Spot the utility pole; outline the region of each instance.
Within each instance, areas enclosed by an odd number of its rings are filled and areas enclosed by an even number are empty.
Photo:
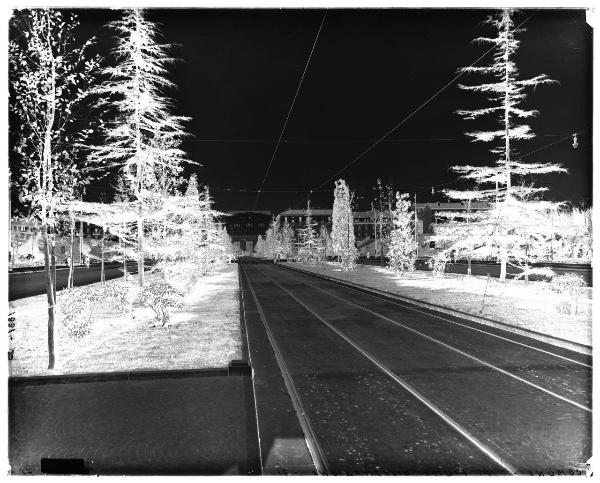
[[[375,252],[374,256],[377,257],[378,244],[377,243],[377,220],[373,203],[372,204],[372,212],[374,225],[374,229],[375,245],[374,243],[375,248]]]
[[[470,222],[471,200],[471,198],[469,198],[467,203],[467,225],[468,227],[467,230],[470,237],[470,232],[469,228]],[[471,258],[472,254],[473,247],[472,245],[468,248],[470,248],[468,256],[468,276],[471,276],[472,272]]]
[[[419,254],[418,233],[418,228],[417,223],[418,225],[417,212],[417,199],[416,194],[415,192],[414,199],[414,213],[415,235],[416,255],[418,259]]]

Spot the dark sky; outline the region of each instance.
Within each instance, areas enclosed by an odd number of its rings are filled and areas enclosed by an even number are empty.
[[[459,67],[469,65],[489,47],[472,43],[472,38],[492,33],[482,22],[490,11],[461,9],[449,10],[364,9],[360,10],[329,10],[281,144],[255,209],[280,211],[303,201],[309,189],[318,187],[356,157],[450,81]],[[171,93],[179,113],[193,118],[187,129],[194,136],[183,145],[190,157],[203,165],[196,170],[200,181],[211,186],[218,210],[250,209],[267,168],[320,23],[324,10],[237,10],[175,9],[149,11],[149,19],[160,22],[164,42],[180,44],[173,54],[183,60],[172,68],[172,79],[179,87]],[[569,169],[569,174],[540,177],[536,183],[549,185],[554,200],[591,200],[591,119],[592,100],[591,33],[582,10],[523,10],[515,17],[518,23],[534,13],[526,25],[516,63],[524,77],[545,73],[561,84],[539,87],[528,97],[528,107],[540,110],[540,117],[530,122],[538,137],[518,146],[523,155],[579,131],[579,149],[573,149],[568,139],[528,156],[527,160],[561,162]],[[448,170],[454,164],[490,164],[492,159],[485,145],[470,143],[463,133],[478,126],[477,121],[464,121],[453,111],[482,104],[481,96],[458,90],[456,81],[341,175],[356,190],[364,207],[371,204],[372,188],[378,176],[402,190],[418,194],[420,201],[431,199],[430,186],[450,182],[458,176]],[[111,45],[110,32],[100,26],[118,12],[92,10],[79,12],[83,35],[100,36],[102,49]],[[333,180],[312,196],[312,206],[331,207]],[[476,81],[463,75],[460,82],[469,83]],[[445,187],[462,187],[461,182],[452,182]],[[89,196],[103,188],[95,186]]]

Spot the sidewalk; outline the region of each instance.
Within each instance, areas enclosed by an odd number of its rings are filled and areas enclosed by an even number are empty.
[[[30,385],[11,385],[9,389],[9,458],[12,474],[41,474],[41,458],[63,458],[82,459],[87,472],[91,474],[117,475],[166,474],[173,475],[198,474],[260,474],[252,386],[250,377],[166,377],[136,380]]]

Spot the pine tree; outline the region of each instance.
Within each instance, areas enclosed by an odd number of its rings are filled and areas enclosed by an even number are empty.
[[[105,141],[100,145],[93,147],[91,162],[99,164],[119,167],[123,170],[128,187],[137,204],[138,217],[137,224],[138,267],[140,284],[144,286],[144,204],[152,195],[152,190],[165,192],[174,184],[173,179],[181,172],[181,163],[187,161],[185,153],[179,148],[184,132],[183,123],[187,118],[171,115],[171,102],[162,91],[174,85],[167,78],[166,65],[175,60],[167,56],[168,46],[160,44],[155,40],[158,34],[155,24],[146,19],[142,9],[125,10],[122,19],[108,24],[116,34],[116,47],[113,54],[117,65],[104,68],[106,79],[94,92],[99,96],[98,106],[112,111],[116,117],[105,127]]]
[[[390,240],[388,253],[389,261],[388,266],[395,271],[402,273],[414,270],[414,266],[416,259],[416,244],[414,236],[414,216],[410,209],[411,205],[409,195],[405,193],[401,194],[397,191],[396,196],[396,206],[392,213],[392,218],[394,227],[390,235]]]
[[[260,235],[258,235],[257,241],[254,250],[258,256],[263,257],[264,257],[265,241],[265,239]]]
[[[78,45],[74,35],[78,22],[75,14],[65,15],[60,11],[46,8],[17,11],[11,22],[17,34],[9,44],[10,109],[18,121],[10,126],[14,137],[13,150],[16,156],[14,163],[19,165],[17,184],[21,190],[21,199],[29,204],[41,223],[40,227],[44,245],[45,277],[48,308],[48,337],[49,369],[54,368],[54,320],[56,300],[56,264],[54,235],[57,224],[57,205],[75,197],[75,187],[84,185],[86,180],[83,176],[85,167],[79,160],[84,145],[91,132],[89,125],[83,125],[81,113],[86,110],[85,99],[98,64],[98,58],[88,54],[88,49],[93,43],[92,39]]]
[[[291,254],[293,250],[294,238],[294,232],[292,228],[286,219],[281,230],[281,252],[283,257],[286,258]]]
[[[322,224],[320,230],[320,237],[322,246],[323,254],[324,259],[329,256],[333,256],[333,251],[332,240],[329,231],[326,226],[326,225]]]
[[[375,193],[371,208],[372,214],[372,220],[374,224],[375,246],[375,256],[382,255],[386,252],[386,247],[389,242],[389,238],[390,234],[393,229],[392,213],[395,196],[393,189],[390,185],[384,185],[378,177],[374,191]]]
[[[338,257],[342,270],[346,271],[354,268],[358,254],[355,244],[355,239],[353,225],[353,215],[351,207],[351,194],[344,180],[341,179],[335,182],[334,198],[332,220],[332,231],[331,236],[334,255]]]
[[[201,213],[199,229],[201,243],[200,252],[202,255],[202,269],[204,273],[212,272],[218,265],[222,264],[227,257],[225,250],[227,246],[222,246],[220,232],[221,227],[217,219],[224,214],[213,209],[213,200],[209,189],[206,185],[200,194],[201,208]],[[192,236],[196,237],[197,233]]]
[[[279,259],[283,254],[283,250],[281,237],[280,222],[279,217],[273,217],[269,228],[266,233],[265,246],[265,252],[267,257],[272,259],[275,261]]]
[[[567,171],[556,163],[528,163],[519,158],[514,146],[515,142],[531,139],[535,136],[525,120],[537,116],[539,111],[525,109],[523,105],[526,98],[526,89],[554,82],[544,74],[527,79],[521,79],[514,59],[520,43],[515,36],[524,30],[515,27],[513,17],[515,13],[508,8],[486,20],[497,32],[496,38],[481,37],[475,41],[492,45],[494,49],[493,61],[487,66],[462,68],[461,72],[491,77],[490,82],[474,85],[459,85],[462,90],[484,93],[491,103],[487,106],[479,109],[457,111],[464,119],[471,120],[492,116],[499,121],[500,129],[487,131],[474,131],[466,134],[474,141],[495,143],[491,151],[496,159],[495,166],[454,166],[454,170],[462,174],[464,179],[475,181],[478,189],[466,191],[447,190],[447,196],[469,202],[486,201],[493,203],[491,210],[486,211],[486,216],[480,213],[470,228],[474,243],[463,244],[463,250],[482,242],[489,249],[496,251],[501,264],[501,280],[506,277],[506,266],[509,258],[523,264],[528,264],[528,258],[521,245],[522,237],[519,232],[536,229],[536,224],[521,224],[526,220],[538,219],[541,212],[554,209],[551,203],[536,199],[548,188],[515,183],[515,176],[523,180],[534,175]],[[453,213],[449,217],[461,216]]]
[[[310,207],[310,201],[308,201],[306,213],[306,218],[304,227],[299,230],[299,239],[298,258],[301,263],[315,264],[318,260],[320,256],[319,251],[319,241],[316,232],[317,223],[312,218],[312,213]]]
[[[199,197],[199,192],[198,187],[197,176],[196,174],[192,174],[188,182],[185,194],[185,196],[190,197],[192,197],[198,199]]]

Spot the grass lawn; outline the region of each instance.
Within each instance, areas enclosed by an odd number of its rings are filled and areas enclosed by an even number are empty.
[[[317,266],[309,266],[294,262],[288,262],[291,266],[352,282],[421,301],[435,304],[508,324],[591,346],[592,298],[592,288],[585,289],[585,295],[578,300],[577,315],[559,313],[556,309],[557,295],[549,290],[549,284],[545,282],[531,282],[508,280],[502,283],[499,279],[480,276],[469,276],[458,274],[445,274],[443,278],[435,278],[431,272],[417,271],[401,276],[384,267],[357,265],[354,271],[342,272],[337,264],[331,262]]]
[[[16,324],[10,347],[15,349],[13,360],[9,362],[9,375],[22,376],[122,371],[146,369],[188,369],[225,367],[231,359],[241,359],[237,263],[222,268],[215,273],[201,278],[192,291],[185,297],[183,308],[173,310],[169,325],[152,327],[154,314],[150,308],[135,307],[133,317],[124,316],[109,304],[98,306],[92,322],[92,331],[81,339],[75,340],[67,336],[58,316],[56,327],[56,368],[51,371],[47,370],[47,308],[45,295],[36,296],[10,302],[11,312],[15,312]],[[158,278],[160,274],[147,275],[147,281]]]

